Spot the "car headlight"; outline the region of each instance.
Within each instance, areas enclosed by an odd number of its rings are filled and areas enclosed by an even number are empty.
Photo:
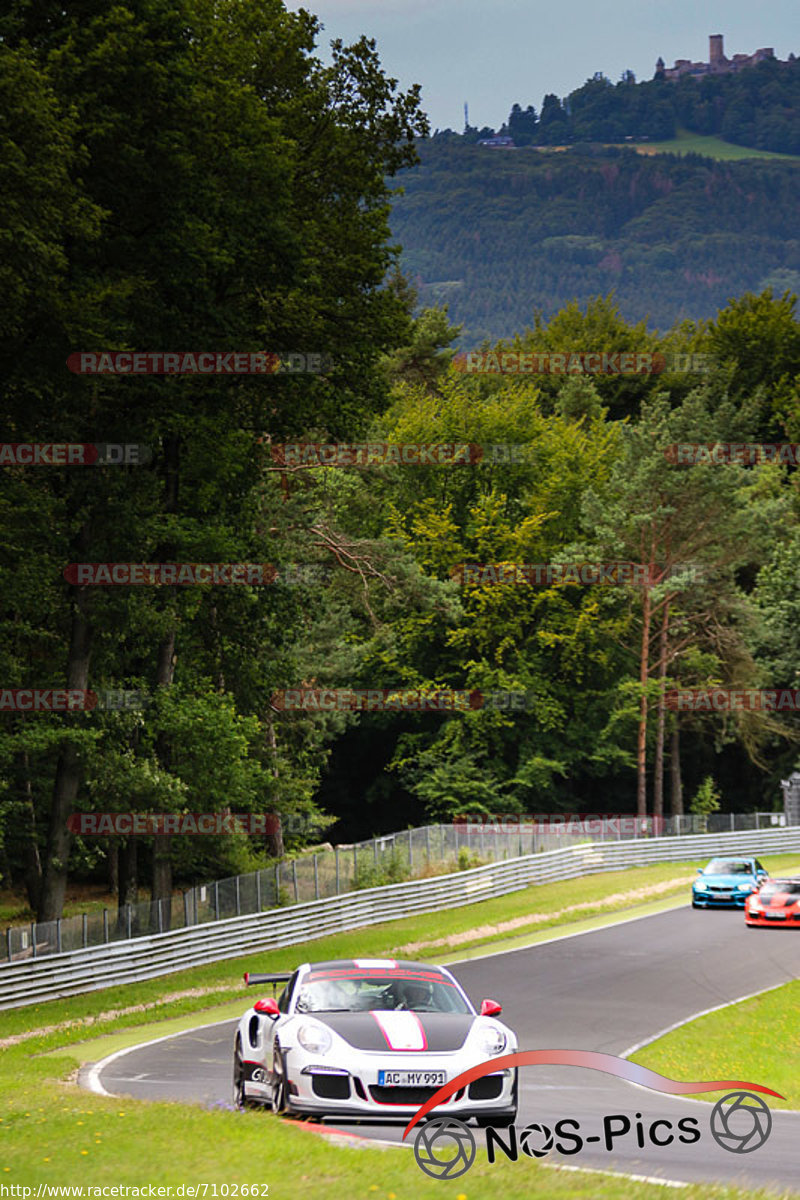
[[[744,883],[737,885],[737,891],[753,892],[755,889],[755,885],[751,883]]]
[[[487,1025],[480,1028],[478,1034],[478,1044],[483,1052],[490,1057],[499,1054],[505,1049],[507,1040],[504,1032],[500,1029],[494,1026]]]
[[[325,1054],[330,1049],[332,1042],[331,1034],[323,1025],[309,1023],[300,1026],[297,1035],[297,1039],[300,1045],[307,1051],[314,1054]]]

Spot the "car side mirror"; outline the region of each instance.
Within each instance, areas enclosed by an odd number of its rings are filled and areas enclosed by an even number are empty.
[[[481,1001],[480,1012],[481,1016],[498,1016],[502,1011],[502,1006],[497,1002],[491,999],[485,999]]]
[[[277,1002],[273,997],[256,1001],[254,1005],[254,1010],[259,1014],[268,1016],[274,1019],[280,1015],[280,1011]]]
[[[703,868],[697,868],[697,874],[703,875]]]

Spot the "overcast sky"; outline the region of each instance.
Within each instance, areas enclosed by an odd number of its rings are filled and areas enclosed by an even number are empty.
[[[285,0],[288,9],[305,8],[315,13],[324,24],[320,48],[337,36],[350,43],[363,33],[375,38],[384,69],[404,87],[421,83],[424,107],[433,127],[463,129],[463,102],[469,101],[470,125],[500,127],[514,102],[534,105],[538,113],[545,92],[565,95],[600,70],[615,83],[625,69],[633,70],[638,80],[651,78],[659,53],[669,67],[677,57],[708,61],[708,34],[722,33],[727,57],[771,45],[780,59],[800,50],[800,7],[797,0],[771,0],[762,7],[750,0],[302,0]]]

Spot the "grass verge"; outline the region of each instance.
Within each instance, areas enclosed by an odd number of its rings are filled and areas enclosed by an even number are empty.
[[[786,1100],[765,1096],[770,1108],[800,1109],[800,1035],[797,1024],[797,1014],[800,1007],[800,980],[795,980],[750,999],[698,1018],[684,1025],[636,1052],[636,1061],[673,1078],[746,1078],[765,1085],[784,1095]],[[764,936],[778,940],[794,937],[791,932],[755,929],[749,936]],[[695,1098],[710,1101],[719,1099],[720,1094],[709,1093]]]

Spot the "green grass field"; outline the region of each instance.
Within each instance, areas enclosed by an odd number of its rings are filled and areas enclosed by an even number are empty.
[[[269,1197],[338,1197],[395,1200],[475,1200],[498,1196],[514,1200],[536,1194],[560,1200],[655,1200],[665,1194],[660,1186],[590,1173],[559,1171],[528,1158],[491,1166],[480,1156],[468,1174],[451,1183],[427,1179],[408,1152],[332,1142],[297,1122],[281,1122],[262,1112],[209,1111],[199,1106],[106,1099],[80,1089],[74,1080],[78,1066],[110,1052],[109,1035],[137,1029],[143,1038],[167,1031],[160,1021],[181,1017],[191,1024],[214,1019],[224,1001],[233,1012],[247,1004],[240,980],[245,967],[268,970],[312,958],[384,955],[408,944],[447,941],[450,945],[424,947],[408,957],[445,954],[457,938],[459,950],[503,936],[484,931],[513,921],[508,936],[543,927],[565,932],[592,913],[623,918],[658,886],[661,899],[686,893],[695,864],[666,864],[527,889],[496,900],[322,939],[304,945],[185,971],[155,980],[3,1013],[0,1031],[0,1184],[104,1185],[267,1184]],[[757,1194],[703,1185],[682,1190],[686,1200],[737,1200]],[[774,871],[797,866],[798,856],[771,858],[766,865]],[[102,1043],[85,1040],[95,1034],[104,1034]]]
[[[796,980],[751,999],[697,1019],[636,1052],[635,1060],[664,1074],[679,1078],[744,1078],[771,1088],[785,1096],[785,1101],[766,1096],[770,1108],[800,1109],[800,1035],[796,1017],[800,1006],[800,981]],[[787,930],[752,930],[748,937],[766,936],[772,944],[793,941],[796,935]],[[742,992],[757,989],[758,979],[746,980],[743,975]],[[696,1098],[713,1101],[719,1098],[719,1094],[707,1094]]]
[[[789,162],[800,162],[800,156],[750,148],[728,142],[714,135],[703,135],[680,130],[674,139],[635,144],[635,148],[640,154],[662,153],[685,154],[694,153],[721,160],[762,159],[771,159]]]

